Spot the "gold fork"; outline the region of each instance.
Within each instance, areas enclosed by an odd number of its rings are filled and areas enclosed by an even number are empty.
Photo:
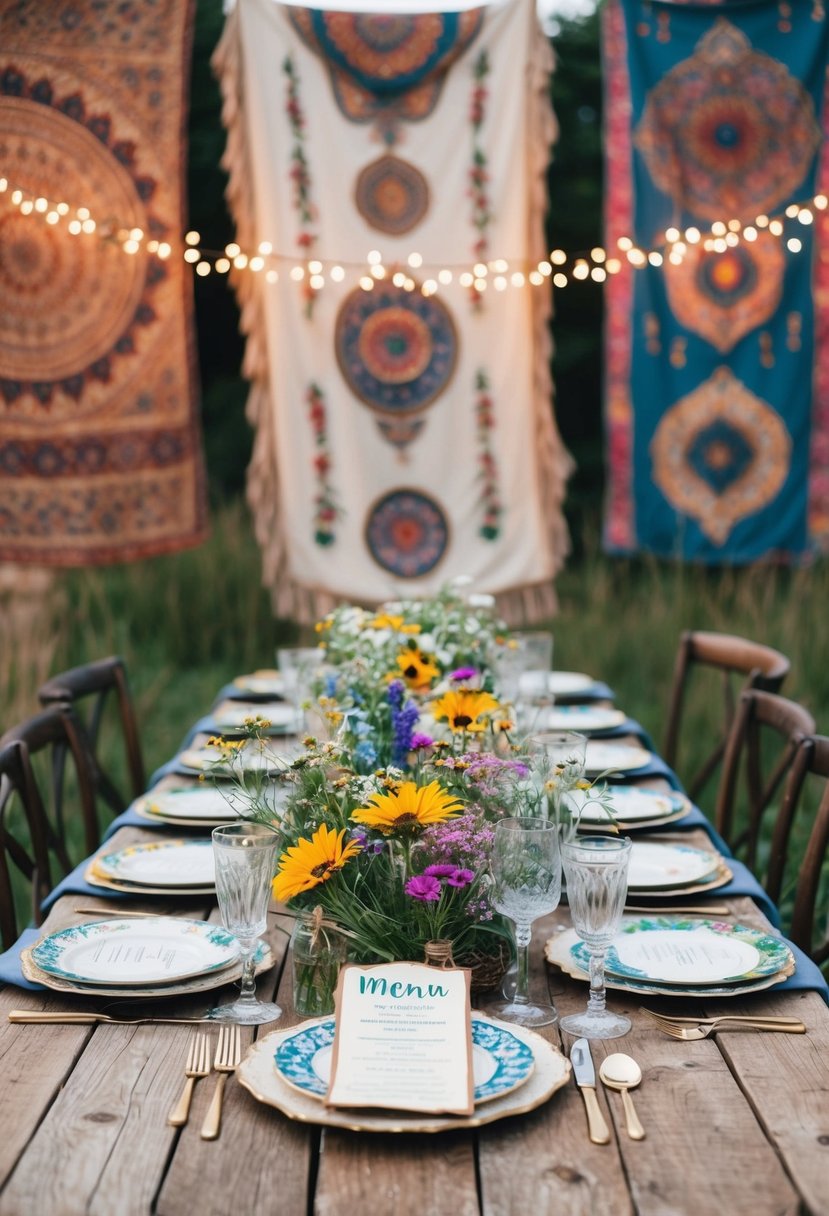
[[[190,1043],[185,1068],[186,1081],[179,1100],[168,1116],[168,1124],[177,1127],[184,1126],[188,1120],[194,1086],[198,1079],[208,1076],[210,1069],[209,1039],[206,1033],[197,1031]]]
[[[640,1006],[640,1011],[661,1025],[667,1025],[680,1028],[684,1025],[695,1027],[707,1025],[715,1026],[723,1023],[748,1024],[752,1026],[794,1028],[796,1033],[803,1033],[800,1028],[804,1025],[799,1019],[769,1015],[722,1015],[715,1017],[685,1017],[664,1015]]]
[[[696,1027],[678,1026],[665,1022],[659,1024],[659,1028],[670,1037],[684,1041],[693,1041],[706,1038],[721,1031],[746,1031],[796,1033],[806,1033],[806,1026],[801,1023],[797,1025],[754,1022],[745,1022],[725,1025],[711,1024]]]
[[[242,1053],[240,1028],[238,1024],[227,1024],[220,1027],[219,1037],[213,1066],[218,1075],[215,1091],[201,1130],[201,1139],[212,1140],[218,1138],[221,1125],[222,1103],[224,1087],[228,1075],[234,1071],[240,1062]]]

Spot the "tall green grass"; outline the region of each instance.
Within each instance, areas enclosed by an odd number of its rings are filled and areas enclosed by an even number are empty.
[[[138,708],[149,772],[175,752],[188,725],[207,709],[220,686],[238,673],[274,663],[274,646],[297,639],[297,626],[272,619],[267,593],[261,588],[259,556],[245,507],[236,501],[214,511],[212,537],[197,550],[134,564],[56,574],[50,593],[24,612],[4,610],[0,671],[3,729],[36,707],[36,688],[49,673],[114,652],[125,657]],[[792,673],[783,692],[810,708],[821,731],[829,733],[829,630],[824,626],[829,593],[829,563],[799,570],[771,567],[713,570],[647,561],[610,561],[588,537],[581,556],[557,580],[560,609],[554,622],[556,668],[585,670],[606,680],[616,691],[618,704],[647,728],[658,748],[661,743],[678,634],[685,628],[711,629],[740,634],[776,647],[792,659]],[[689,699],[685,727],[688,769],[709,735],[717,690],[701,681]],[[805,838],[801,827],[793,849],[795,860]],[[713,810],[713,790],[702,807]]]

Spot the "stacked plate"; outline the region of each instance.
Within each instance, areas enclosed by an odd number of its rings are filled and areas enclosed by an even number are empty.
[[[587,673],[567,671],[554,671],[549,674],[548,688],[555,697],[574,697],[584,694],[589,694],[595,689],[597,681]]]
[[[138,815],[157,824],[205,829],[231,822],[239,817],[248,806],[243,799],[234,797],[234,787],[223,785],[222,789],[210,784],[195,786],[154,791],[136,800],[132,807]],[[275,818],[280,818],[284,804],[290,792],[289,788],[276,783],[260,793],[262,799],[269,798]]]
[[[285,701],[269,702],[247,702],[239,700],[225,700],[211,712],[217,733],[225,735],[239,734],[244,731],[249,720],[255,718],[265,719],[270,724],[261,731],[266,735],[292,734],[301,729],[303,718],[301,712],[294,706]]]
[[[600,791],[602,798],[600,803],[594,790],[573,790],[566,795],[575,815],[579,816],[579,829],[583,831],[607,830],[614,822],[617,828],[624,831],[642,828],[651,828],[676,822],[688,814],[691,804],[685,795],[672,791],[665,793],[638,786],[612,786]],[[603,807],[609,808],[612,820],[608,816]]]
[[[616,730],[627,721],[627,716],[622,710],[598,706],[581,705],[557,706],[546,710],[540,715],[541,721],[540,728],[546,730],[572,730],[587,735]]]
[[[651,764],[654,758],[651,752],[639,746],[593,740],[588,740],[586,747],[585,774],[588,778],[594,778],[605,772],[612,774],[633,772]]]
[[[777,936],[747,926],[710,920],[652,916],[647,918],[625,919],[621,930],[606,953],[605,978],[608,987],[639,993],[690,998],[740,996],[781,983],[795,971],[795,961],[789,946]],[[547,960],[575,978],[589,981],[589,951],[573,929],[549,938],[545,951]]]
[[[472,1027],[475,1110],[472,1116],[425,1115],[402,1112],[326,1108],[322,1103],[328,1087],[335,1023],[333,1018],[321,1019],[259,1038],[236,1073],[239,1080],[257,1099],[300,1121],[367,1131],[398,1132],[433,1132],[456,1127],[476,1127],[503,1117],[534,1109],[567,1083],[571,1066],[559,1051],[536,1033],[472,1012]]]
[[[238,940],[223,928],[206,922],[159,916],[136,919],[128,918],[91,922],[49,934],[21,955],[25,977],[54,989],[100,996],[137,997],[181,995],[210,989],[237,980],[241,973]],[[268,948],[260,942],[255,955],[258,970],[264,970],[274,962]]]
[[[224,750],[215,745],[186,748],[175,757],[176,769],[185,772],[204,772],[218,778],[232,778],[242,772],[281,773],[290,767],[291,759],[284,749],[278,750],[251,740],[233,753],[230,760]]]
[[[238,676],[232,682],[234,688],[241,696],[270,697],[276,699],[284,698],[286,694],[285,680],[281,672],[275,669],[260,669],[254,672]]]
[[[91,884],[132,894],[201,895],[215,893],[215,876],[212,844],[210,840],[192,840],[175,839],[135,845],[112,852],[99,854],[92,859],[87,868],[84,877]]]
[[[668,895],[694,895],[726,884],[733,876],[724,859],[719,853],[682,844],[644,840],[633,840],[628,877],[628,894],[633,897]]]

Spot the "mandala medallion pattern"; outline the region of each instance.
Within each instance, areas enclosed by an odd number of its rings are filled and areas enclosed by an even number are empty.
[[[427,214],[429,206],[429,188],[425,177],[412,165],[394,156],[385,155],[365,167],[358,176],[355,188],[355,201],[358,211],[372,228],[392,236],[402,235],[414,228]]]
[[[436,567],[446,552],[449,541],[449,526],[446,513],[434,499],[421,491],[407,488],[398,488],[382,496],[368,511],[365,528],[365,544],[375,562],[390,573],[401,578],[416,578],[426,575]]]
[[[335,327],[335,349],[341,371],[349,387],[358,399],[381,416],[381,424],[390,418],[408,425],[414,416],[429,407],[446,388],[454,372],[458,353],[458,340],[454,323],[446,305],[436,297],[424,297],[417,291],[410,292],[390,285],[376,288],[369,294],[358,287],[343,300]],[[407,442],[396,425],[394,442]],[[417,432],[403,427],[410,439]]]
[[[735,525],[773,503],[786,481],[790,466],[792,443],[784,422],[772,407],[743,385],[726,366],[718,368],[711,378],[666,411],[659,423],[650,446],[654,481],[675,511],[695,519],[704,534],[717,546],[725,545]]]
[[[746,218],[774,210],[798,188],[807,174],[822,138],[810,95],[784,64],[765,53],[755,51],[746,35],[721,17],[699,41],[693,55],[673,68],[651,89],[634,140],[656,185],[684,210],[712,221],[726,216]]]
[[[704,251],[700,245],[689,246],[681,264],[675,265],[666,260],[664,264],[665,283],[670,307],[679,323],[712,345],[721,353],[727,353],[747,334],[770,319],[777,310],[781,298],[786,259],[779,241],[768,233],[760,233],[756,242],[740,244],[721,253]]]
[[[484,21],[483,9],[471,9],[461,13],[377,14],[328,11],[291,7],[288,11],[289,18],[306,43],[326,64],[337,105],[345,117],[354,122],[377,122],[389,145],[397,139],[399,122],[423,120],[432,113],[442,90],[447,70],[476,38]]]

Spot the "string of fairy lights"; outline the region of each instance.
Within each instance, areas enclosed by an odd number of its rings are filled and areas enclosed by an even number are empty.
[[[504,258],[458,263],[429,264],[417,250],[393,262],[386,262],[380,250],[371,249],[362,261],[323,259],[308,253],[302,257],[277,251],[269,240],[260,242],[255,250],[246,250],[233,241],[220,250],[206,248],[198,231],[190,230],[177,242],[155,239],[138,227],[125,227],[112,220],[96,219],[88,206],[74,206],[26,192],[0,176],[0,195],[23,216],[30,216],[52,226],[64,225],[71,237],[89,236],[119,246],[125,255],[134,256],[142,251],[161,260],[182,256],[199,277],[228,274],[231,270],[262,274],[268,283],[277,283],[283,274],[315,295],[329,283],[339,284],[349,278],[367,292],[386,279],[399,288],[429,296],[456,283],[479,293],[552,284],[560,290],[575,282],[603,283],[627,264],[635,269],[681,264],[692,248],[721,254],[743,242],[754,243],[764,232],[785,242],[788,252],[797,255],[804,247],[796,226],[809,227],[829,205],[829,198],[821,192],[802,202],[792,203],[777,215],[758,214],[750,223],[734,219],[713,221],[708,228],[668,226],[650,248],[642,248],[630,236],[620,235],[612,249],[597,245],[588,252],[573,254],[557,247],[544,258],[532,265]]]

